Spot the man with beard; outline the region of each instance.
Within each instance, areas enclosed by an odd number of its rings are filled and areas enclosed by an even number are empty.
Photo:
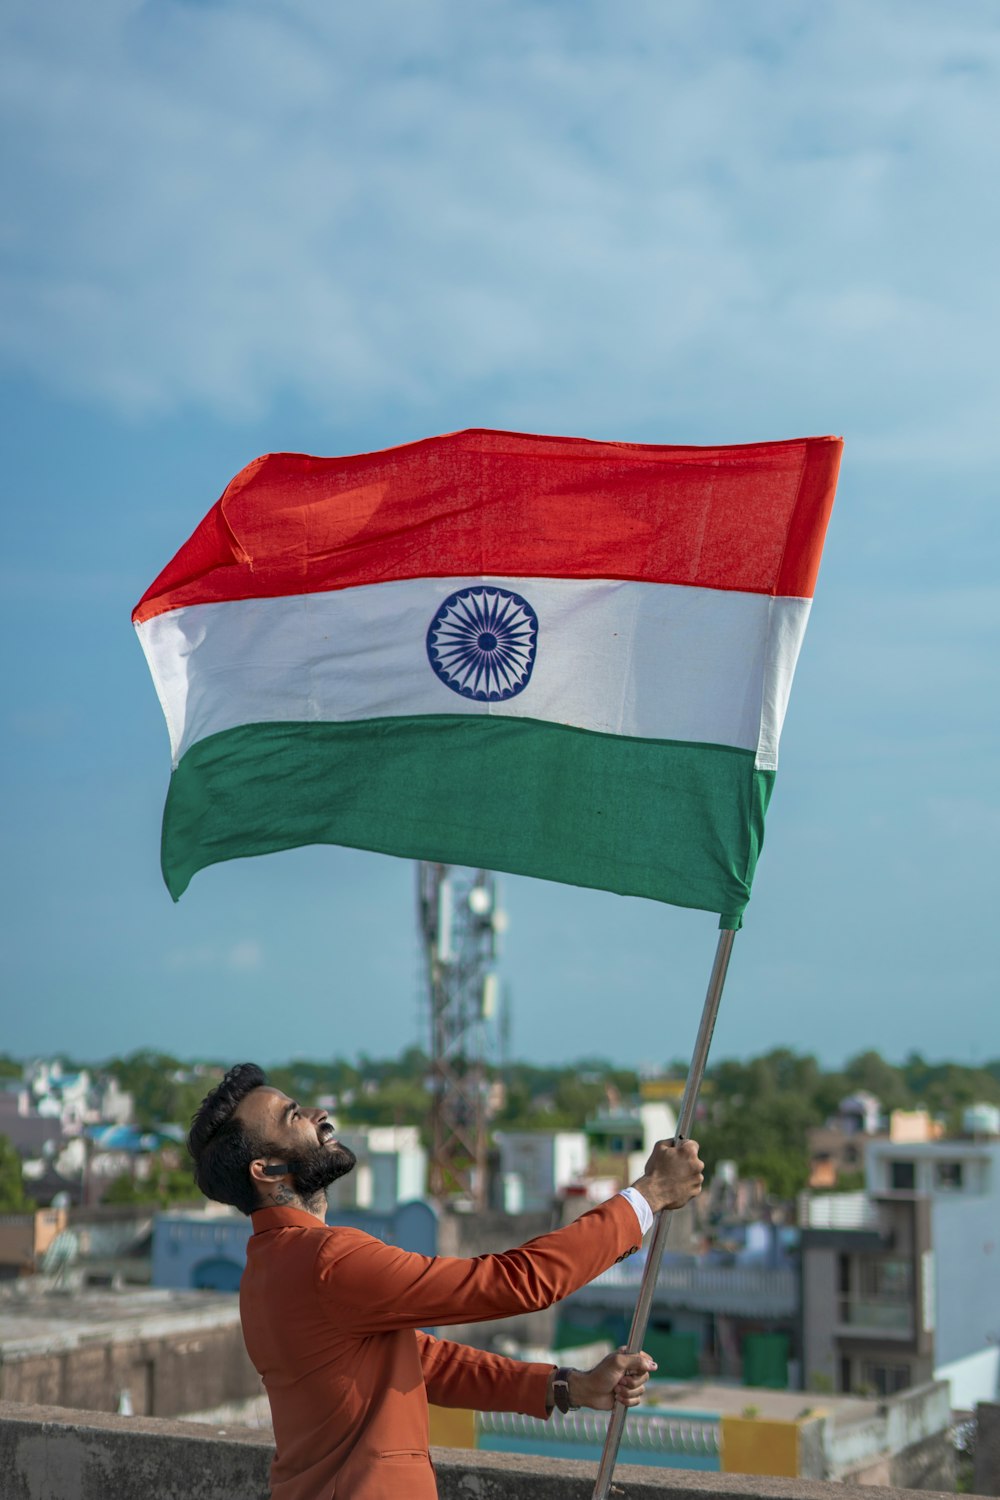
[[[544,1417],[559,1409],[637,1404],[654,1363],[647,1355],[616,1352],[587,1372],[521,1362],[431,1337],[422,1327],[491,1320],[545,1308],[636,1251],[657,1210],[681,1207],[701,1189],[703,1168],[695,1142],[658,1142],[638,1182],[565,1227],[504,1253],[467,1259],[423,1256],[397,1249],[355,1229],[326,1226],[326,1187],[356,1165],[323,1109],[305,1108],[271,1086],[255,1064],[233,1067],[199,1107],[188,1138],[199,1186],[208,1197],[235,1206],[254,1220],[239,1297],[245,1343],[269,1396],[276,1446],[271,1476],[272,1500],[434,1500],[436,1489],[428,1452],[428,1401],[441,1406],[514,1411]]]

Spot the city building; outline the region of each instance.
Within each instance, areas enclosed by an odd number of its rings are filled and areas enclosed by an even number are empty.
[[[333,1184],[327,1192],[331,1208],[364,1210],[383,1215],[392,1215],[401,1204],[426,1196],[428,1159],[420,1140],[419,1127],[415,1125],[355,1126],[344,1124],[338,1128],[339,1140],[356,1154],[357,1162],[355,1169]]]
[[[245,1264],[247,1243],[254,1229],[251,1220],[234,1209],[208,1203],[202,1209],[159,1212],[154,1219],[152,1254],[152,1284],[159,1289],[237,1291]],[[427,1202],[415,1201],[400,1205],[388,1214],[331,1207],[327,1223],[357,1228],[404,1249],[432,1256],[438,1254],[438,1219],[435,1211]]]
[[[665,1254],[655,1285],[645,1348],[657,1360],[660,1375],[677,1380],[714,1379],[778,1389],[801,1386],[801,1357],[798,1315],[799,1273],[795,1251],[772,1225],[751,1225],[745,1250],[736,1254]],[[625,1341],[642,1279],[645,1252],[640,1252],[603,1273],[560,1304],[556,1346],[571,1347],[605,1338],[615,1347]]]
[[[0,1293],[0,1312],[4,1333],[0,1354],[0,1401],[84,1409],[90,1412],[120,1412],[168,1416],[210,1409],[229,1401],[244,1401],[260,1393],[261,1383],[244,1350],[237,1298],[147,1290],[54,1292],[36,1283],[20,1283]]]
[[[41,1117],[58,1120],[65,1135],[77,1134],[87,1125],[103,1124],[124,1125],[133,1119],[133,1099],[129,1093],[122,1090],[113,1075],[93,1074],[88,1070],[66,1071],[59,1060],[37,1059],[25,1065],[22,1085],[29,1091],[33,1107]]]
[[[893,1110],[885,1117],[878,1099],[867,1091],[860,1091],[841,1100],[837,1112],[822,1126],[808,1131],[807,1142],[810,1159],[809,1187],[816,1190],[845,1187],[845,1179],[854,1180],[863,1177],[868,1146],[874,1140],[887,1138],[893,1142],[916,1143],[940,1139],[944,1133],[943,1125],[932,1118],[926,1109]]]
[[[0,1084],[0,1134],[7,1137],[19,1154],[26,1191],[40,1204],[93,1201],[113,1177],[135,1169],[139,1153],[153,1148],[134,1144],[140,1133],[129,1125],[133,1110],[132,1096],[120,1088],[115,1078],[83,1070],[67,1072],[58,1060],[35,1060],[24,1067],[23,1079]]]
[[[585,1121],[584,1129],[590,1145],[590,1171],[597,1176],[610,1176],[620,1185],[633,1181],[642,1173],[650,1152],[657,1141],[672,1137],[676,1131],[676,1113],[666,1100],[642,1098],[638,1100],[606,1105]]]
[[[971,1136],[937,1141],[873,1140],[867,1146],[865,1192],[804,1197],[801,1208],[802,1243],[801,1314],[805,1382],[808,1388],[887,1395],[936,1379],[949,1381],[954,1408],[969,1409],[978,1401],[996,1401],[1000,1382],[1000,1139]]]
[[[503,1193],[503,1206],[508,1212],[537,1211],[551,1208],[555,1199],[569,1187],[582,1183],[588,1171],[589,1147],[587,1134],[576,1131],[504,1130],[495,1133]]]
[[[67,1227],[67,1213],[65,1209],[41,1209],[31,1213],[0,1214],[0,1280],[7,1281],[34,1274],[41,1266],[43,1258]]]
[[[51,1115],[41,1114],[36,1108],[30,1088],[24,1082],[8,1081],[0,1085],[0,1134],[8,1138],[22,1160],[41,1159],[46,1152],[52,1150],[63,1138],[62,1122]]]

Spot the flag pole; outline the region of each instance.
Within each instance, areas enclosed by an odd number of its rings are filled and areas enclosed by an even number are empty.
[[[727,928],[720,933],[700,1024],[678,1118],[676,1139],[686,1138],[690,1135],[729,962],[735,931]],[[648,1324],[656,1282],[670,1223],[670,1210],[664,1210],[657,1214],[627,1345],[628,1353],[641,1352]],[[623,1431],[627,1408],[616,1402],[612,1410],[592,1500],[607,1500]]]

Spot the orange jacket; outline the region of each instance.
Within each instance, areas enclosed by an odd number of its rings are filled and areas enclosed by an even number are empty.
[[[423,1256],[401,1250],[354,1229],[321,1226],[311,1214],[286,1207],[256,1211],[239,1298],[248,1354],[265,1382],[277,1443],[271,1478],[273,1500],[433,1500],[437,1493],[428,1452],[428,1404],[546,1415],[545,1392],[552,1366],[510,1360],[420,1333],[421,1326],[491,1320],[550,1306],[638,1248],[640,1235],[636,1211],[619,1195],[561,1229],[504,1253],[466,1259]]]

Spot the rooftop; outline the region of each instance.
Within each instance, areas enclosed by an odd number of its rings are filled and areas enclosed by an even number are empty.
[[[25,1500],[69,1500],[72,1495],[111,1494],[118,1500],[265,1500],[272,1442],[266,1433],[230,1427],[219,1429],[188,1423],[0,1403],[0,1468],[13,1493]],[[507,1453],[436,1449],[433,1454],[441,1500],[460,1500],[473,1494],[487,1500],[590,1500],[596,1470],[592,1463]],[[869,1500],[871,1489],[807,1479],[641,1467],[617,1464],[614,1479],[631,1500]],[[880,1500],[944,1500],[945,1490],[910,1491],[880,1487]]]
[[[879,1414],[880,1402],[852,1396],[810,1393],[805,1391],[779,1390],[698,1382],[651,1382],[649,1388],[655,1399],[655,1405],[672,1412],[720,1416],[742,1416],[751,1405],[761,1420],[794,1421],[821,1408],[830,1415],[838,1426],[872,1419]]]
[[[61,1291],[39,1288],[36,1283],[24,1291],[22,1282],[0,1291],[0,1348],[4,1359],[33,1352],[54,1352],[86,1343],[123,1341],[233,1323],[239,1319],[237,1294],[147,1289],[123,1291]]]

